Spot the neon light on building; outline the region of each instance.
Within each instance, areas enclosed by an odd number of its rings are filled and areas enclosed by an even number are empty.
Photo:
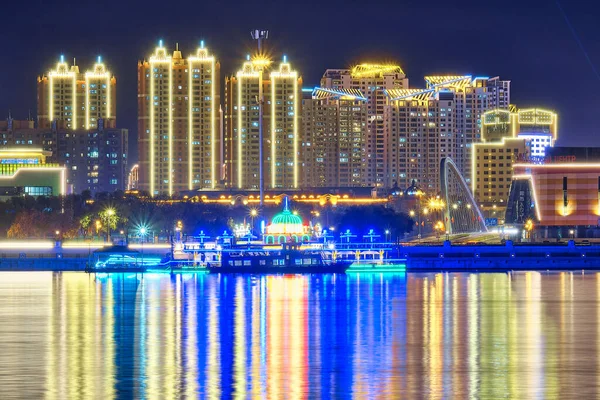
[[[266,228],[265,243],[280,243],[291,240],[296,242],[307,241],[311,238],[306,234],[306,230],[301,217],[292,213],[289,207],[289,202],[287,196],[284,201],[284,208],[282,212],[277,214],[273,217],[272,222]]]
[[[97,127],[97,119],[93,119],[92,112],[95,112],[95,116],[108,119],[112,117],[111,112],[111,87],[112,81],[110,72],[106,68],[105,64],[102,62],[102,58],[99,56],[96,63],[91,71],[86,71],[85,76],[85,129],[92,129]]]
[[[149,128],[150,142],[150,173],[149,186],[151,196],[155,195],[156,191],[156,139],[161,140],[161,129],[165,123],[164,118],[160,119],[156,119],[156,109],[168,108],[168,120],[166,121],[168,138],[168,153],[166,158],[168,159],[168,170],[172,171],[172,87],[171,56],[167,55],[166,49],[162,46],[162,39],[149,60],[150,70],[150,124]],[[163,80],[164,73],[168,74],[168,103],[164,104],[166,99],[162,96],[156,100],[156,83],[157,79]],[[169,172],[167,176],[168,190],[169,195],[172,195],[172,172]],[[162,183],[165,177],[161,175]],[[159,125],[157,133],[157,124]]]
[[[290,64],[282,61],[278,70],[270,73],[271,83],[271,159],[271,187],[298,187],[298,105],[299,101],[298,80],[298,73],[292,70]],[[292,162],[291,174],[292,182],[289,182],[290,174],[288,170]],[[289,156],[291,146],[292,157]],[[293,114],[291,119],[289,114]]]
[[[49,85],[49,95],[48,99],[49,109],[49,121],[52,122],[56,120],[67,120],[67,128],[77,129],[77,73],[74,67],[70,70],[62,55],[60,60],[57,64],[56,68],[48,73]],[[60,91],[56,90],[59,93],[55,93],[55,84],[67,90]],[[69,90],[71,95],[70,100],[63,92]],[[71,111],[65,114],[64,110]],[[64,86],[68,85],[71,87]]]

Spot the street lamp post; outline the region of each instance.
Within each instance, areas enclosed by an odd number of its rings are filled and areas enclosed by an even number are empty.
[[[264,147],[263,138],[264,140],[263,129],[263,109],[264,103],[262,78],[263,80],[263,68],[261,67],[259,71],[259,93],[258,97],[259,113],[259,187],[260,199],[259,203],[261,210],[264,205],[264,162],[263,157]],[[268,39],[268,30],[253,30],[251,33],[252,39],[257,40],[259,56],[262,51],[262,41]]]
[[[258,214],[258,210],[254,208],[250,210],[251,221],[251,225],[250,232],[253,232],[254,230],[254,225],[255,219]]]
[[[107,240],[110,245],[110,241],[111,243],[110,234],[112,218],[115,214],[115,210],[112,208],[110,208],[106,210],[106,213],[108,217],[107,220]]]
[[[145,227],[143,227],[139,229],[139,232],[141,236],[142,241],[141,242],[141,246],[142,264],[142,268],[144,265],[144,238],[146,234],[147,230]]]

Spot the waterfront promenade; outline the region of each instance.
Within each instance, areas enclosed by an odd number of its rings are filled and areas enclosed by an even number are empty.
[[[453,244],[450,240],[437,244],[418,244],[410,243],[393,246],[386,246],[385,254],[381,261],[385,263],[389,260],[403,260],[406,264],[406,272],[430,271],[471,271],[475,272],[525,270],[559,270],[600,269],[600,244],[567,242],[557,243],[515,243],[508,241],[503,244]],[[103,243],[67,243],[63,244],[50,241],[30,242],[0,242],[0,270],[7,271],[84,271],[94,251],[102,247]],[[139,244],[131,244],[130,248],[140,251],[147,257],[163,259],[170,255],[171,245],[167,243],[160,244],[147,244],[143,247]],[[342,253],[344,244],[338,244],[339,249],[323,248],[324,253],[336,252]]]

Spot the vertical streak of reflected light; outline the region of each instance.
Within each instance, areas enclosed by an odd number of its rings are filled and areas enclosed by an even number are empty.
[[[479,391],[479,345],[479,316],[480,310],[479,275],[475,274],[470,274],[468,278],[467,288],[468,320],[467,319],[468,344],[469,395],[470,398],[477,398]]]
[[[428,333],[430,329],[430,314],[429,316],[430,308],[429,281],[428,277],[425,277],[422,282],[423,282],[422,308],[423,324],[423,328],[421,334],[421,341],[423,344],[423,350],[421,362],[422,362],[423,371],[428,371],[430,363],[431,351],[429,343],[429,338]],[[427,373],[426,378],[431,377]]]
[[[100,359],[104,360],[105,364],[104,368],[105,372],[103,385],[103,389],[107,391],[103,394],[105,398],[112,398],[116,395],[114,391],[115,385],[115,328],[115,321],[114,308],[115,306],[114,285],[111,279],[106,293],[106,300],[105,304],[106,314],[104,319],[101,324],[104,330],[103,337],[105,342],[101,345],[95,344],[99,347],[101,347],[106,350]]]
[[[267,300],[268,282],[267,277],[263,276],[260,279],[260,365],[261,385],[265,393],[268,389],[268,381],[267,370],[268,366],[267,353],[268,348],[267,345],[267,337],[268,333],[267,324]]]
[[[443,290],[443,274],[436,274],[430,293],[429,311],[430,323],[429,339],[430,355],[430,383],[432,390],[432,398],[441,398],[442,378],[442,346],[441,339],[443,316],[442,302]]]
[[[261,325],[262,327],[261,314],[262,307],[261,304],[261,294],[264,283],[263,279],[259,278],[251,288],[251,343],[249,348],[250,352],[251,380],[251,391],[250,396],[256,398],[262,398],[266,397],[265,387],[264,382],[261,382]]]
[[[135,324],[135,336],[138,342],[136,346],[137,353],[136,351],[134,362],[135,366],[134,378],[137,386],[135,393],[140,398],[147,398],[146,385],[140,383],[147,381],[147,335],[147,328],[148,324],[147,313],[147,305],[146,301],[147,297],[147,285],[142,275],[141,281],[140,304],[136,306],[136,316],[139,316]]]
[[[161,364],[160,357],[160,351],[162,347],[161,341],[160,328],[161,324],[160,317],[161,310],[160,305],[160,280],[154,280],[150,282],[148,300],[147,335],[145,339],[147,346],[147,357],[146,392],[149,398],[160,399],[158,385],[162,371],[160,369]]]
[[[288,347],[290,351],[289,359],[290,363],[290,373],[291,379],[289,380],[288,393],[292,399],[298,399],[303,398],[303,390],[306,389],[306,374],[307,370],[306,359],[306,299],[305,276],[295,276],[287,280],[288,283],[286,293],[289,300],[289,312],[290,316],[289,323]]]
[[[219,294],[216,288],[218,281],[214,280],[210,283],[208,297],[209,301],[208,322],[209,326],[208,339],[208,352],[207,391],[210,398],[221,398],[220,366],[220,340],[219,317],[219,308],[218,310]]]
[[[596,350],[595,354],[596,362],[596,370],[600,372],[600,272],[595,273],[596,281],[596,302],[595,306],[596,310],[596,322],[595,320],[596,328]],[[600,374],[596,374],[596,383],[597,387],[600,387]],[[597,396],[600,397],[600,393],[596,393]]]
[[[173,323],[174,325],[172,330],[173,356],[172,360],[173,364],[173,368],[172,372],[173,376],[173,381],[169,384],[174,391],[173,395],[178,396],[182,395],[180,389],[182,381],[182,361],[183,357],[182,338],[183,331],[182,326],[182,303],[183,291],[182,274],[176,275],[174,291],[175,290],[171,299],[173,303],[171,307],[173,314]]]
[[[460,343],[461,334],[459,331],[462,318],[461,317],[461,310],[459,307],[459,294],[458,290],[459,286],[459,282],[456,275],[453,275],[452,280],[452,297],[451,301],[452,313],[452,342],[452,364],[453,366],[451,370],[452,380],[454,383],[454,392],[460,394],[464,393],[464,380],[459,379],[459,371],[464,370],[464,358],[460,353],[461,348]]]
[[[185,370],[181,372],[185,373],[185,393],[187,398],[193,398],[197,396],[198,390],[197,382],[198,376],[198,342],[197,331],[198,327],[197,312],[196,308],[198,303],[197,288],[197,280],[198,275],[194,275],[192,279],[188,280],[184,285],[185,295],[184,299],[187,304],[185,308],[186,312],[184,316],[186,333],[185,337],[186,343],[185,366]]]
[[[280,336],[282,332],[282,320],[281,303],[283,299],[281,287],[282,285],[282,277],[276,276],[269,276],[267,279],[268,290],[267,305],[268,326],[267,341],[268,352],[267,353],[268,389],[268,397],[275,399],[280,398],[283,394],[280,387],[282,383],[281,372],[282,367],[281,362],[283,348],[280,343]]]
[[[244,277],[238,276],[236,278],[235,302],[234,321],[234,379],[234,398],[243,399],[247,396],[247,388],[246,354],[247,349],[246,336],[245,294],[244,281]]]
[[[368,322],[363,321],[363,313],[361,308],[362,296],[362,276],[357,273],[355,290],[356,294],[356,303],[354,307],[356,311],[355,340],[354,346],[353,369],[354,373],[352,377],[353,383],[353,393],[355,393],[357,397],[368,397],[368,389],[365,385],[363,373],[365,369],[365,362],[363,350],[366,341],[368,341],[369,332],[366,331],[369,329]],[[370,288],[367,284],[367,287],[370,291]],[[369,292],[369,298],[372,293]]]
[[[526,275],[526,293],[525,328],[525,348],[528,354],[526,358],[528,375],[527,378],[528,383],[526,386],[527,393],[526,398],[534,398],[542,395],[544,387],[542,369],[543,371],[543,346],[541,334],[541,307],[540,303],[541,291],[540,273],[528,272]]]

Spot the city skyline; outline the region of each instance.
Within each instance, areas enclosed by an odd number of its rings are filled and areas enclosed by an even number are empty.
[[[176,25],[167,18],[157,19],[157,11],[147,10],[153,22],[152,28],[135,35],[118,24],[102,35],[91,34],[75,16],[85,11],[85,6],[63,11],[73,16],[77,36],[73,36],[73,30],[56,27],[52,41],[35,52],[24,50],[32,47],[26,43],[39,40],[43,30],[32,26],[16,48],[10,39],[15,37],[12,31],[3,36],[7,50],[27,62],[4,66],[5,73],[0,79],[0,87],[6,95],[0,100],[0,113],[7,115],[9,108],[15,118],[24,119],[30,110],[35,116],[35,77],[49,69],[62,52],[67,60],[75,56],[81,65],[91,65],[99,54],[105,58],[111,71],[119,81],[118,102],[120,127],[129,129],[132,137],[132,149],[136,148],[137,120],[135,62],[147,54],[161,37],[171,48],[178,41],[183,49],[194,49],[202,38],[215,52],[222,65],[223,75],[236,71],[239,59],[255,48],[248,32],[256,27],[269,29],[271,33],[267,46],[277,54],[287,54],[304,79],[304,86],[315,87],[326,68],[345,68],[358,62],[377,61],[393,61],[401,65],[414,84],[423,76],[442,73],[500,76],[517,83],[518,89],[513,92],[513,102],[521,106],[540,105],[561,113],[562,139],[581,145],[587,141],[595,141],[594,111],[599,105],[587,85],[597,85],[598,80],[574,39],[559,10],[554,5],[519,9],[519,14],[515,16],[502,6],[493,4],[484,6],[475,3],[467,11],[444,7],[444,13],[453,23],[440,21],[431,32],[425,31],[404,40],[406,33],[419,22],[414,20],[423,10],[423,6],[409,5],[400,12],[393,6],[378,18],[381,23],[362,21],[360,32],[347,32],[340,37],[326,34],[332,29],[318,26],[306,31],[303,22],[312,15],[311,7],[294,6],[293,11],[298,17],[283,23],[273,17],[263,16],[246,5],[240,5],[240,12],[230,16],[231,25],[225,30],[205,16],[200,17],[202,24],[192,23],[190,17],[181,16]],[[581,35],[584,43],[588,46],[596,33],[590,30],[590,22],[580,10],[570,5],[564,9]],[[469,37],[468,28],[460,28],[460,21],[471,21],[481,30],[476,37]],[[464,34],[465,45],[445,46],[441,37],[460,37]],[[356,18],[360,15],[356,7],[347,7],[339,17]],[[25,12],[19,5],[9,5],[8,10],[18,16]],[[324,15],[338,8],[333,4],[322,5]],[[220,9],[215,5],[205,5],[205,14]],[[272,15],[276,16],[284,13],[281,7],[273,7]],[[512,35],[495,33],[498,26],[505,27],[502,32],[516,32]],[[581,84],[574,83],[572,79],[555,79],[559,77],[576,77]],[[594,46],[587,48],[594,62]],[[525,33],[529,34],[527,40],[520,40]],[[395,16],[402,24],[393,24]],[[140,16],[130,19],[133,25]],[[547,18],[535,17],[542,12]],[[559,58],[555,55],[562,50],[563,56]],[[36,19],[23,23],[27,26]]]
[[[408,187],[414,179],[427,191],[438,191],[440,179],[437,166],[441,157],[451,157],[470,183],[471,145],[481,140],[481,123],[483,112],[494,109],[510,110],[510,81],[495,77],[460,75],[432,75],[424,77],[425,87],[409,87],[409,80],[401,66],[394,64],[358,64],[349,69],[326,69],[320,81],[320,87],[302,89],[302,79],[284,54],[278,69],[272,53],[249,54],[241,69],[235,75],[225,76],[224,103],[220,100],[220,63],[201,40],[195,54],[185,58],[177,42],[172,53],[161,39],[153,54],[138,62],[138,135],[140,174],[140,188],[154,195],[161,193],[172,195],[183,190],[224,187],[259,189],[259,127],[257,99],[265,92],[265,175],[268,188],[300,188],[298,167],[306,168],[309,179],[302,182],[302,186],[339,186],[342,181],[353,180],[341,186]],[[99,55],[93,72],[81,74],[75,58],[70,68],[62,54],[56,68],[38,78],[38,126],[47,129],[53,120],[71,130],[93,121],[89,111],[100,107],[108,113],[97,117],[110,118],[116,117],[116,78],[108,72]],[[307,117],[300,110],[300,97],[307,108]],[[346,100],[360,100],[349,108]],[[52,120],[46,111],[49,97]],[[96,85],[87,77],[101,78]],[[327,108],[327,117],[318,115]],[[219,134],[219,121],[224,130]],[[319,163],[327,169],[322,172]]]

